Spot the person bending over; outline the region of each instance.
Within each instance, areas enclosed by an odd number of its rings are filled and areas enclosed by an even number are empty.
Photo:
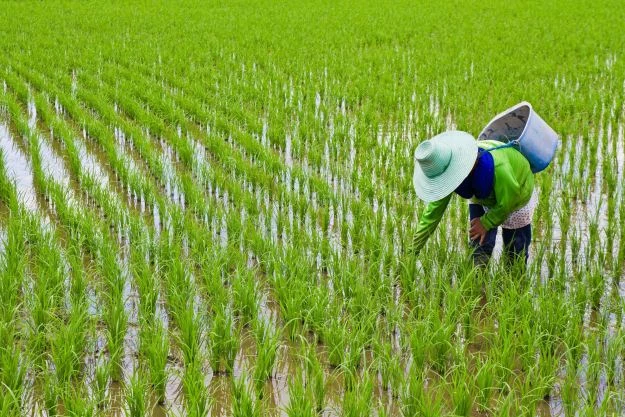
[[[438,135],[419,144],[415,152],[415,166],[413,180],[414,189],[418,197],[428,203],[420,217],[411,248],[413,254],[417,255],[428,239],[434,232],[444,213],[453,194],[469,200],[470,240],[474,265],[482,267],[487,264],[493,252],[498,227],[502,227],[505,257],[511,262],[520,257],[526,265],[531,238],[531,221],[538,197],[534,191],[534,178],[528,160],[514,147],[501,147],[504,143],[492,140],[476,141],[468,132],[450,131]]]

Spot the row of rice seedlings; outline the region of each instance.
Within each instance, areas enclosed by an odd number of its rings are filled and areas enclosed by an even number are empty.
[[[123,335],[123,331],[119,332],[116,332],[117,336],[111,335],[109,337],[109,341],[111,345],[118,345],[122,343]],[[157,380],[157,384],[161,387],[160,391],[162,394],[164,383],[163,378],[159,377]],[[118,303],[118,308],[117,309],[112,311],[110,314],[115,315],[114,311],[117,311],[119,313],[123,312],[122,311],[122,310],[119,306],[120,303]],[[114,352],[119,352],[119,345],[118,347],[113,349],[113,353]],[[115,353],[115,356],[119,354]],[[161,371],[159,372],[162,372],[162,368]]]
[[[169,137],[173,137],[175,136],[173,132],[168,132],[170,133],[167,133],[168,138]],[[177,140],[177,138],[173,138],[172,140]],[[147,116],[146,114],[146,117],[144,117],[145,120]],[[248,172],[250,171],[245,171]],[[248,206],[249,208],[249,203]],[[163,133],[165,133],[164,131]]]
[[[132,82],[126,84],[128,88],[123,90],[134,94],[147,100],[150,108],[161,106],[166,106],[163,110],[163,116],[174,125],[183,123],[183,126],[187,124],[187,129],[196,130],[193,125],[188,125],[188,119],[181,119],[180,112],[173,106],[171,101],[162,102],[162,95],[147,95],[155,85],[146,83],[144,79],[128,72],[128,77],[131,77]],[[254,161],[257,164],[264,159],[262,156],[264,152],[262,148],[254,147],[256,142],[250,140],[249,135],[238,133],[237,126],[221,123],[221,120],[216,120],[219,131],[228,132],[219,140],[220,142],[227,137],[226,142],[233,145],[243,146],[242,150],[244,154],[248,153],[255,156]],[[200,120],[209,120],[215,118],[216,115],[206,112],[196,106],[192,106],[190,116]],[[271,170],[280,165],[280,160],[275,157],[269,159],[268,168]],[[282,172],[273,171],[273,177],[283,177]],[[190,98],[185,98],[185,101],[193,103],[193,97],[191,94]],[[115,67],[116,75],[116,81],[119,76],[119,67]],[[264,176],[265,183],[272,178],[271,176]],[[207,146],[215,146],[214,141],[210,141]],[[254,171],[246,170],[244,174],[249,175]],[[307,181],[306,177],[299,178],[302,182]],[[215,155],[220,155],[224,152],[216,152]],[[256,170],[255,164],[251,167]],[[183,109],[188,110],[184,106]],[[197,113],[193,110],[201,112]],[[222,146],[221,151],[224,150]]]
[[[90,321],[88,317],[84,278],[81,274],[81,260],[76,252],[80,252],[74,242],[70,243],[70,250],[67,255],[70,264],[65,264],[58,247],[53,240],[54,230],[42,232],[40,220],[35,220],[39,224],[25,241],[30,242],[35,250],[32,254],[35,260],[33,272],[38,277],[30,287],[34,290],[27,299],[27,306],[32,310],[28,324],[27,353],[32,354],[35,377],[46,368],[48,359],[54,362],[56,384],[44,388],[47,408],[55,410],[61,393],[81,374],[84,350],[91,332]],[[17,121],[18,127],[29,140],[32,155],[35,183],[38,188],[45,190],[47,185],[41,167],[37,138],[29,134],[25,125],[16,114],[16,108],[11,101],[11,114]],[[66,266],[72,268],[72,275],[78,274],[78,278],[65,289],[63,277],[67,271]],[[70,294],[69,300],[62,294],[66,290]],[[10,211],[18,213],[14,206]]]
[[[106,196],[104,191],[95,183],[89,173],[82,170],[80,166],[80,162],[72,136],[67,128],[58,117],[51,123],[56,130],[56,136],[62,140],[70,158],[72,171],[77,175],[83,187],[87,189],[91,195],[97,199],[99,207],[103,208],[104,216],[110,218],[112,223],[118,218],[128,218],[125,214],[120,211],[119,201]],[[52,117],[48,111],[47,107],[49,104],[44,101],[39,101],[39,97],[35,95],[35,100],[41,105],[40,112],[45,121],[49,122]]]
[[[43,357],[47,345],[46,334],[49,326],[52,326],[55,318],[63,319],[65,307],[64,267],[53,236],[47,235],[40,241],[32,243],[37,244],[37,250],[33,255],[37,261],[35,276],[42,278],[34,280],[25,301],[26,307],[31,315],[31,329],[30,344],[29,349],[37,356]]]
[[[135,86],[135,88],[136,88],[136,87]]]
[[[51,325],[46,329],[47,351],[42,359],[48,358],[54,365],[55,377],[57,384],[52,386],[58,388],[62,399],[63,391],[74,385],[84,377],[84,362],[85,356],[91,353],[90,348],[95,332],[92,318],[88,311],[87,299],[81,302],[72,304],[67,317],[61,317],[52,316]]]
[[[223,130],[230,132],[234,129],[236,129],[236,126],[225,126],[225,129]],[[247,118],[244,124],[245,125],[250,125],[251,122],[253,124],[250,118]],[[241,141],[237,139],[235,143],[239,143]],[[200,120],[203,119],[207,118],[205,117],[200,117]],[[117,70],[120,68],[116,67],[114,68]],[[188,102],[188,98],[187,100],[185,95],[185,98]],[[183,98],[181,97],[176,97],[179,98]],[[211,99],[209,98],[208,98],[209,100]],[[242,138],[243,140],[245,139],[243,138]]]
[[[27,305],[32,307],[32,320],[30,324],[26,344],[28,355],[32,355],[32,363],[40,372],[46,368],[47,359],[53,361],[55,385],[45,387],[48,409],[55,410],[60,397],[68,397],[64,399],[67,410],[76,405],[72,401],[75,397],[67,396],[69,386],[81,373],[81,364],[84,353],[82,348],[86,345],[89,332],[86,301],[83,294],[71,298],[73,302],[65,315],[65,299],[58,288],[64,289],[60,273],[65,271],[58,249],[51,238],[53,232],[48,231],[42,232],[40,221],[34,217],[28,222],[36,227],[22,241],[32,243],[35,250],[33,254],[35,261],[33,272],[38,278],[34,283],[35,290]],[[44,181],[40,167],[35,156],[34,170],[37,184],[41,185]],[[11,212],[17,214],[21,209],[12,205]],[[11,344],[17,353],[21,348],[20,344]],[[14,393],[19,391],[18,387],[6,385]],[[31,137],[31,145],[37,153],[37,145]],[[27,381],[23,367],[22,382]],[[26,401],[26,397],[20,394],[21,401]],[[85,403],[85,407],[89,408],[91,403]],[[12,195],[7,187],[7,196]],[[55,277],[60,279],[54,283]],[[6,367],[7,372],[12,368]]]
[[[164,292],[167,302],[168,311],[179,332],[177,336],[177,341],[181,350],[185,367],[201,364],[201,352],[205,345],[205,324],[197,309],[196,302],[197,302],[191,274],[186,262],[177,248],[165,242],[161,248],[161,259],[164,268],[163,275],[165,285]]]
[[[200,314],[200,305],[191,280],[195,278],[189,273],[190,269],[177,249],[169,243],[163,242],[161,257],[163,264],[166,268],[163,273],[167,303],[172,322],[176,324],[176,340],[182,354],[184,369],[182,380],[184,395],[185,410],[190,415],[205,416],[213,401],[205,384],[205,376],[204,363],[207,358],[210,363],[214,374],[221,372],[232,372],[234,365],[234,360],[238,351],[239,335],[233,332],[232,314],[220,309],[213,315],[209,330],[207,318]]]
[[[57,89],[51,83],[47,83],[39,76],[34,75],[32,70],[27,70],[23,68],[18,68],[22,74],[26,74],[28,80],[41,91],[46,91],[50,94],[54,94],[69,114],[76,120],[80,120],[84,123],[84,127],[91,137],[96,139],[105,153],[109,162],[123,183],[136,194],[145,196],[146,201],[150,206],[153,202],[156,192],[151,189],[147,180],[131,169],[127,166],[117,153],[115,147],[113,134],[108,132],[107,128],[100,123],[73,103],[68,97],[67,93]]]
[[[104,317],[107,327],[107,335],[110,358],[113,364],[111,373],[114,379],[119,379],[120,367],[120,357],[125,334],[126,320],[122,297],[123,287],[123,282],[120,278],[120,271],[110,268],[115,266],[116,262],[109,246],[101,246],[94,242],[93,247],[101,250],[102,261],[99,268],[105,278],[108,277],[109,290],[111,290],[112,297],[107,300]],[[80,367],[80,352],[84,345],[85,337],[68,337],[62,333],[58,338],[58,349],[52,344],[52,352],[59,381],[67,383]],[[77,335],[84,334],[84,322],[86,315],[84,311],[82,314],[72,314],[70,318],[76,318],[77,322],[71,321],[66,328],[69,333],[73,332]],[[61,214],[70,206],[63,206],[64,201],[53,197],[58,208],[57,212]],[[48,190],[54,195],[58,196],[64,194],[62,190],[48,184]],[[41,177],[40,166],[35,158],[35,170],[36,176]],[[74,340],[78,345],[73,344],[67,345],[66,340]],[[37,137],[31,136],[31,142],[35,141]],[[79,348],[77,352],[72,346]]]
[[[155,402],[160,405],[164,405],[166,398],[166,389],[168,378],[167,364],[170,351],[170,340],[166,324],[160,315],[161,308],[159,304],[160,294],[159,290],[160,286],[155,273],[150,267],[150,253],[147,247],[150,243],[150,236],[140,230],[135,230],[131,239],[134,243],[131,249],[130,269],[133,276],[133,283],[137,286],[138,300],[138,310],[139,342],[138,351],[141,365],[148,378],[148,384],[154,394]]]
[[[26,374],[29,364],[28,356],[22,352],[19,342],[20,338],[21,326],[19,319],[23,285],[27,270],[28,254],[25,242],[28,223],[24,209],[19,206],[16,190],[6,174],[4,155],[0,152],[0,186],[3,202],[12,208],[6,224],[6,236],[1,257],[0,270],[0,284],[3,296],[3,302],[0,308],[1,317],[0,326],[0,337],[2,344],[0,348],[0,380],[2,384],[0,391],[0,409],[3,415],[9,415],[23,409],[25,393],[27,389]]]
[[[170,339],[167,330],[159,320],[152,322],[141,321],[140,324],[141,333],[140,338],[140,347],[139,351],[146,365],[150,386],[155,394],[156,402],[161,405],[165,404],[166,396],[166,390],[168,379],[168,370],[167,372],[168,357],[170,350]]]
[[[257,396],[258,395],[249,382],[249,378],[243,371],[239,376],[233,378],[232,389],[233,400],[232,401],[232,417],[261,417],[261,410]]]

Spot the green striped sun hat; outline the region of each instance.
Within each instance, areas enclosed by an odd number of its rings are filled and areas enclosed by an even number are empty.
[[[478,152],[477,142],[471,134],[460,131],[447,131],[420,143],[415,151],[415,165],[413,179],[414,188],[418,197],[426,202],[430,202],[439,200],[453,192],[470,173],[474,165]]]

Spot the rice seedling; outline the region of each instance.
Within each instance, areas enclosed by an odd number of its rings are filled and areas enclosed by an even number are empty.
[[[281,314],[285,323],[285,329],[290,340],[295,341],[301,333],[302,335],[304,317],[302,316],[303,306],[307,297],[305,285],[302,280],[294,279],[287,279],[276,274],[272,279],[273,286],[276,292],[276,297],[280,307]]]
[[[532,414],[536,412],[537,403],[542,399],[548,396],[552,386],[554,377],[552,374],[548,375],[541,374],[541,365],[537,363],[526,371],[524,375],[519,377],[520,391],[521,398],[519,399],[520,406],[530,414]]]
[[[220,310],[216,313],[211,324],[209,348],[209,358],[213,371],[217,373],[231,373],[234,368],[234,364],[236,356],[239,350],[240,342],[238,331],[238,325],[235,323],[231,312],[227,311],[225,306],[222,306]]]
[[[401,410],[402,416],[413,416],[415,415],[432,416],[442,415],[443,411],[443,399],[439,391],[431,392],[426,392],[424,384],[424,376],[420,372],[411,372],[405,382],[400,395],[401,401]]]
[[[372,398],[373,394],[373,381],[371,375],[367,372],[365,372],[359,381],[354,385],[352,389],[346,390],[344,394],[342,408],[342,415],[347,417],[350,416],[358,416],[371,415],[373,404]]]
[[[182,352],[185,365],[194,364],[199,363],[200,356],[202,355],[202,350],[205,344],[204,337],[204,323],[196,312],[194,307],[191,302],[185,302],[184,306],[176,308],[174,315],[179,329],[178,339],[178,343]]]
[[[111,368],[110,362],[104,361],[99,361],[95,366],[93,380],[91,385],[92,395],[97,408],[99,409],[106,408],[107,398],[107,390],[109,385]]]
[[[134,280],[137,284],[139,297],[139,314],[141,318],[147,322],[153,321],[155,317],[156,305],[159,296],[158,287],[158,283],[155,276],[151,271],[145,259],[135,261],[130,265],[133,270]]]
[[[228,288],[225,284],[225,275],[227,260],[227,255],[225,251],[221,249],[215,248],[215,252],[209,256],[204,255],[201,259],[202,268],[204,272],[202,276],[206,294],[211,304],[219,305],[227,302],[229,298]]]
[[[305,322],[306,327],[313,331],[316,337],[320,338],[323,334],[324,323],[326,322],[328,313],[327,308],[329,301],[329,295],[325,287],[319,286],[310,287],[309,302],[310,308],[306,311]]]
[[[345,362],[347,348],[348,330],[339,317],[331,316],[325,326],[323,336],[322,336],[324,343],[328,349],[328,359],[331,366],[336,367],[340,366],[341,364]]]
[[[314,398],[312,393],[307,386],[305,382],[305,377],[301,371],[298,371],[288,382],[289,401],[284,410],[289,417],[301,416],[304,417],[312,417],[317,415]]]
[[[427,353],[426,353],[428,360],[434,369],[440,372],[445,371],[448,360],[453,348],[451,344],[452,335],[455,327],[453,323],[441,320],[437,311],[431,310],[431,314],[427,317],[429,327],[428,328]]]
[[[606,341],[606,345],[605,352],[606,374],[608,384],[615,387],[617,380],[617,374],[619,371],[619,366],[617,362],[624,349],[624,343],[622,330],[618,330],[616,334]]]
[[[69,387],[61,391],[62,393],[61,399],[63,404],[66,415],[71,416],[92,417],[97,415],[97,408],[92,399],[87,395],[85,387],[81,386]]]
[[[344,375],[344,382],[346,389],[350,389],[356,381],[356,378],[359,372],[359,368],[361,364],[364,350],[364,342],[361,335],[357,333],[358,334],[354,334],[353,338],[347,345],[345,355],[343,359],[343,363],[339,366]]]
[[[475,400],[480,410],[485,411],[490,410],[490,403],[495,391],[495,369],[496,365],[488,358],[479,361],[477,365],[477,371],[474,379],[477,392]]]
[[[145,361],[149,376],[149,382],[156,396],[156,400],[158,404],[163,404],[165,400],[165,394],[168,375],[167,368],[168,357],[170,349],[169,338],[166,330],[160,321],[157,321],[152,324],[144,324],[146,331],[141,337],[141,350],[145,357]]]
[[[44,369],[42,377],[42,406],[46,413],[51,416],[57,416],[59,412],[59,408],[60,392],[61,390],[55,375],[50,369]]]
[[[499,400],[494,415],[500,417],[508,416],[513,415],[521,415],[524,413],[530,414],[519,404],[519,399],[515,397],[515,393],[511,391]]]
[[[311,344],[304,343],[303,345],[306,367],[307,383],[311,388],[314,401],[315,409],[317,413],[322,413],[325,407],[326,397],[327,391],[325,370],[316,351],[315,346]]]
[[[410,322],[407,328],[413,329],[409,334],[409,343],[411,355],[412,357],[413,369],[418,372],[422,372],[426,363],[427,355],[427,342],[424,341],[423,335],[427,328],[427,323],[424,321],[416,320]]]
[[[376,340],[374,343],[374,354],[377,361],[376,368],[381,376],[382,382],[382,388],[388,391],[393,392],[399,388],[403,375],[403,370],[400,355],[393,351],[392,344],[388,341],[383,342]],[[423,369],[416,366],[415,364],[415,369]]]
[[[560,393],[563,403],[564,412],[566,416],[574,416],[577,412],[580,395],[580,385],[578,380],[576,366],[569,362],[567,365],[566,375],[560,389]]]
[[[472,383],[473,382],[469,375],[466,363],[460,362],[457,367],[451,370],[452,374],[451,378],[452,382],[450,388],[450,396],[452,399],[454,406],[454,415],[461,416],[467,416],[471,415],[474,401],[475,399],[475,389]]]
[[[596,331],[587,336],[587,355],[586,378],[588,398],[595,398],[598,394],[598,389],[600,381],[603,365],[600,346],[601,344],[601,336]],[[593,399],[592,402],[597,403]]]
[[[111,366],[111,378],[115,381],[120,381],[122,369],[122,360],[124,345],[124,340],[127,329],[128,321],[127,313],[123,303],[118,297],[110,300],[106,305],[103,319],[107,325],[106,333],[107,345]]]
[[[233,296],[235,313],[236,311],[247,323],[253,320],[258,316],[259,306],[259,293],[258,282],[255,278],[253,271],[245,270],[247,271],[237,271],[232,279],[233,281]]]
[[[234,378],[233,385],[232,417],[259,417],[261,414],[261,410],[253,390],[247,381],[247,377],[244,372],[238,377]]]
[[[87,318],[84,312],[78,311],[74,311],[70,316],[70,323],[58,323],[56,329],[51,333],[52,337],[50,344],[50,357],[54,364],[57,379],[61,385],[70,383],[73,378],[77,377],[82,370],[82,349],[85,345],[87,340],[86,328]]]
[[[590,299],[591,305],[594,309],[598,309],[600,305],[601,299],[604,293],[605,283],[604,278],[604,274],[599,270],[596,267],[589,271],[588,278],[588,291],[590,295]]]
[[[185,408],[187,415],[197,417],[204,417],[208,415],[214,398],[210,394],[205,384],[205,375],[201,368],[196,364],[192,364],[185,367],[185,372],[182,378],[182,384],[184,392]]]
[[[515,346],[510,335],[501,336],[501,338],[496,346],[493,347],[492,354],[493,358],[497,361],[498,365],[495,369],[496,381],[497,387],[503,387],[509,385],[513,373],[513,369],[515,365],[515,361],[516,355]]]
[[[257,356],[255,362],[255,367],[253,373],[253,380],[255,385],[256,391],[261,398],[262,396],[262,389],[268,379],[273,376],[273,370],[275,366],[278,352],[280,345],[280,336],[279,332],[273,330],[270,325],[261,320],[254,321],[254,334],[257,350]]]
[[[0,374],[2,385],[3,407],[7,407],[14,412],[23,408],[23,395],[27,388],[25,376],[28,368],[27,357],[21,353],[14,344],[0,348],[0,362],[2,371]]]
[[[140,416],[145,416],[152,409],[150,398],[149,382],[145,379],[145,373],[140,370],[135,369],[125,386],[125,401],[124,408],[126,415],[135,417]]]
[[[615,394],[613,391],[607,390],[595,412],[601,415],[608,415],[612,412],[614,406],[613,405]]]

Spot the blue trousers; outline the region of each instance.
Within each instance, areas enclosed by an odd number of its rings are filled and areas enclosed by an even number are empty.
[[[508,262],[512,263],[520,258],[527,264],[528,253],[531,240],[531,224],[517,229],[507,229],[502,227],[502,233],[504,245],[504,254]],[[498,227],[488,230],[484,243],[480,246],[479,241],[473,240],[470,243],[473,248],[473,258],[475,266],[483,266],[487,264],[492,254],[495,244]],[[482,206],[478,204],[469,204],[469,214],[470,220],[483,216],[485,212]]]

